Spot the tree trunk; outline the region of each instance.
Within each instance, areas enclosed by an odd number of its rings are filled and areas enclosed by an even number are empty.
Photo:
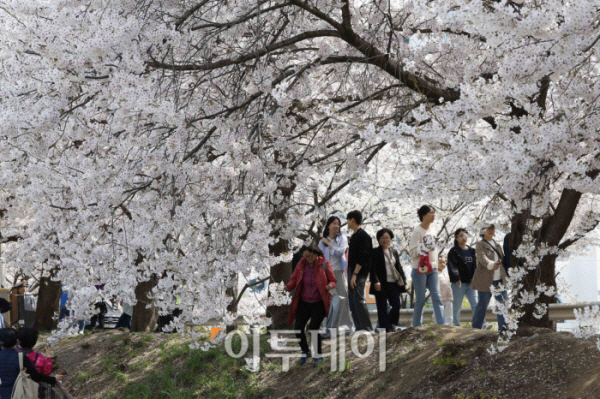
[[[556,287],[555,268],[556,255],[545,256],[540,263],[539,268],[530,272],[525,276],[524,283],[524,289],[533,291],[536,285],[543,284],[550,287]],[[540,327],[555,329],[557,324],[549,319],[549,313],[547,310],[539,319],[535,317],[535,305],[540,304],[548,306],[549,304],[558,302],[556,297],[549,297],[542,293],[535,303],[524,306],[525,315],[522,318],[522,323],[529,326]]]
[[[236,313],[238,308],[237,297],[237,287],[238,279],[236,274],[233,278],[234,283],[231,287],[227,287],[225,292],[227,297],[231,298],[231,302],[227,305],[227,311],[232,313]],[[237,327],[234,325],[228,325],[226,329],[227,333],[234,331]]]
[[[153,301],[148,296],[156,284],[153,278],[147,281],[138,283],[135,289],[135,293],[137,301],[133,311],[131,331],[138,332],[150,332],[154,331],[158,317],[158,313]]]
[[[287,213],[288,205],[295,188],[293,183],[288,186],[278,185],[276,192],[281,193],[284,200],[277,204],[272,204],[274,210],[270,218],[271,225],[274,227],[271,233],[271,237],[275,238],[275,243],[269,246],[269,254],[276,257],[283,255],[291,250],[289,240],[281,238],[280,232],[277,226],[285,226],[287,222]],[[270,328],[275,329],[285,328],[287,325],[287,321],[289,314],[289,305],[283,305],[281,306],[271,306],[267,307],[267,316],[272,318],[272,323]],[[270,274],[272,283],[289,282],[292,272],[291,262],[280,262],[271,268]],[[283,171],[287,167],[285,162],[280,162]],[[280,159],[277,151],[275,155],[276,160]]]
[[[527,231],[527,214],[523,211],[514,215],[511,220],[511,228],[509,242],[509,247],[511,248],[512,254],[510,262],[511,267],[515,267],[519,265],[522,265],[523,261],[522,259],[516,257],[515,253],[517,248],[522,244],[524,235]]]
[[[533,233],[536,248],[541,248],[542,246],[555,247],[560,244],[573,218],[582,194],[573,189],[564,189],[553,214],[544,218],[541,227]],[[536,269],[528,271],[523,280],[523,291],[533,292],[538,284],[556,288],[556,276],[555,269],[556,255],[544,255]],[[556,323],[550,321],[548,311],[540,318],[535,317],[535,309],[537,304],[546,306],[557,301],[556,297],[548,297],[543,294],[532,304],[527,305],[522,309],[525,313],[521,320],[524,325],[556,329]],[[520,264],[521,261],[514,256],[514,252],[522,242],[525,233],[527,229],[527,215],[522,212],[513,217],[510,243],[513,254],[510,265]]]
[[[60,281],[52,281],[50,277],[41,277],[38,294],[37,306],[34,325],[34,328],[51,330],[56,328],[57,322],[54,318],[55,313],[59,311],[61,288],[62,285]]]
[[[289,314],[289,305],[282,305],[280,306],[269,306],[267,309],[267,315],[272,318],[272,323],[271,328],[274,329],[286,328]],[[286,283],[289,282],[292,272],[290,262],[280,262],[271,268],[271,282],[277,283],[282,282]],[[271,255],[278,256],[290,250],[288,240],[281,239],[269,247]]]

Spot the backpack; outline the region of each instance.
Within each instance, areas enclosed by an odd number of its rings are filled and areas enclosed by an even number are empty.
[[[30,376],[27,372],[23,365],[23,358],[24,354],[21,352],[18,353],[19,360],[19,364],[20,372],[14,384],[11,399],[37,399],[39,392],[39,384],[33,381]]]

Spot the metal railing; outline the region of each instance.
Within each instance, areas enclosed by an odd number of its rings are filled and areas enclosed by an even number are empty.
[[[587,303],[565,304],[564,303],[550,304],[549,307],[549,317],[551,321],[575,320],[574,310],[576,309],[580,310],[586,307],[596,305],[600,305],[600,302],[589,302]],[[400,324],[409,324],[412,322],[413,314],[413,309],[402,309],[400,313]],[[460,322],[471,322],[473,317],[473,313],[470,307],[462,307],[460,314]],[[486,321],[496,321],[496,316],[493,312],[493,307],[488,307],[486,314]],[[424,310],[423,317],[433,317],[433,309],[429,308]],[[377,320],[377,311],[371,311],[370,314],[372,323]]]
[[[585,303],[578,303],[570,304],[558,303],[549,305],[549,316],[551,321],[575,320],[574,309],[581,310],[586,307],[590,307],[596,305],[600,306],[600,302],[587,302]],[[400,316],[399,325],[411,325],[413,317],[414,309],[401,309]],[[460,322],[471,322],[473,315],[472,310],[468,307],[462,307],[460,314]],[[211,319],[201,324],[186,323],[187,326],[213,326],[220,325],[221,321],[215,319]],[[491,321],[495,321],[496,317],[491,306],[487,308],[486,315],[486,320]],[[424,319],[433,318],[433,308],[427,308],[423,310],[423,315]],[[371,320],[374,325],[377,321],[377,310],[369,310]],[[240,316],[230,325],[246,325],[246,323]]]

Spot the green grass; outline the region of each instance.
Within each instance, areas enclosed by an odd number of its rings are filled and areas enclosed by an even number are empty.
[[[169,342],[163,342],[157,347],[158,353],[156,357],[127,364],[121,364],[111,355],[101,360],[102,369],[115,379],[115,391],[110,393],[105,399],[119,398],[124,399],[190,399],[203,398],[226,399],[259,399],[265,394],[258,386],[254,379],[254,375],[245,369],[246,362],[243,358],[237,359],[229,357],[221,347],[212,348],[207,351],[189,349],[188,343],[175,340]],[[129,342],[123,341],[126,347],[140,348],[140,342],[145,346],[150,346],[154,336],[150,335],[141,336],[139,340],[133,339]],[[234,353],[240,352],[241,340],[234,338],[232,344]],[[281,366],[262,363],[260,368],[275,371]],[[135,382],[129,378],[129,373],[145,371],[143,377],[136,376]],[[261,343],[261,352],[269,350],[268,344]],[[128,355],[134,359],[140,354],[135,350]],[[251,347],[246,356],[251,356]]]
[[[80,371],[75,375],[75,383],[79,385],[83,385],[85,383],[90,380],[91,376],[91,372],[87,371],[88,372]]]

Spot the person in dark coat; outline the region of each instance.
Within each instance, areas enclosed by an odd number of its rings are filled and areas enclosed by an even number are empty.
[[[477,266],[477,261],[475,249],[467,245],[468,237],[467,229],[459,228],[454,232],[454,246],[449,250],[447,264],[448,272],[451,284],[453,299],[453,321],[455,326],[460,326],[460,312],[464,297],[466,296],[473,312],[476,308],[478,300],[476,291],[471,288],[471,282]]]
[[[2,349],[0,352],[0,399],[11,399],[13,388],[20,371],[19,360],[19,353],[15,348],[17,341],[17,330],[10,328],[4,328],[0,330],[0,345]],[[27,372],[35,382],[45,382],[53,385],[62,380],[61,374],[55,377],[43,375],[37,371],[29,358],[24,354],[22,354],[23,360],[23,365]]]
[[[373,249],[370,276],[370,280],[371,284],[369,294],[374,295],[376,300],[379,324],[379,328],[385,328],[387,332],[392,332],[398,326],[401,303],[401,293],[406,291],[406,277],[400,262],[398,252],[390,247],[394,234],[390,229],[385,228],[378,231],[376,237],[380,247]],[[388,313],[388,301],[391,309]]]
[[[372,325],[366,303],[365,292],[366,281],[369,276],[372,253],[372,240],[369,234],[361,228],[363,217],[361,211],[355,210],[348,213],[347,218],[347,225],[353,232],[349,242],[348,263],[348,269],[350,278],[348,291],[350,309],[354,322],[356,331],[364,330],[367,331],[372,331]]]

